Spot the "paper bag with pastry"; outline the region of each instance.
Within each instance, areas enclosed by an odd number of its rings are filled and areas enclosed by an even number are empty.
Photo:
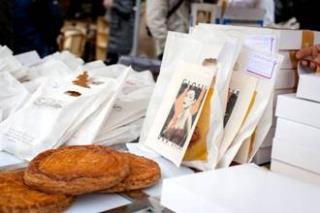
[[[43,81],[42,84],[31,97],[24,106],[0,124],[0,147],[8,152],[13,154],[19,158],[29,160],[35,156],[40,152],[47,149],[61,146],[64,142],[63,137],[69,129],[81,120],[84,121],[97,110],[103,101],[102,96],[108,92],[117,82],[113,79],[96,76],[90,76],[86,71],[76,74],[67,78],[51,77]],[[75,133],[71,131],[67,132],[70,136]]]

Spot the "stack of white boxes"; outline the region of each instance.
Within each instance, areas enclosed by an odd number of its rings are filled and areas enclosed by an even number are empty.
[[[276,172],[298,178],[308,182],[320,184],[320,74],[302,74],[300,78],[297,94],[283,95],[279,96],[276,113],[277,119],[277,127],[273,145],[271,169]]]
[[[284,60],[282,64],[281,69],[277,78],[274,95],[273,109],[274,113],[277,105],[277,100],[278,96],[284,94],[295,93],[298,80],[297,69],[297,62],[295,59],[295,55],[297,51],[302,47],[320,43],[320,33],[318,32],[307,31],[297,30],[279,30],[280,39],[279,40],[279,53],[284,56]],[[271,162],[271,154],[273,139],[275,134],[276,124],[276,119],[274,115],[272,126],[263,144],[253,159],[256,164],[263,164]]]
[[[278,118],[277,123],[277,128],[273,146],[271,169],[277,172],[303,179],[303,180],[320,184],[320,107],[320,103],[297,98],[295,94],[279,96],[278,104],[276,114]]]

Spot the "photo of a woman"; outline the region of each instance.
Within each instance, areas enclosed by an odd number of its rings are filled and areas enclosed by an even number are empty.
[[[195,118],[198,112],[205,94],[206,93],[206,89],[198,87],[197,86],[184,83],[181,87],[177,97],[173,106],[172,107],[168,117],[162,130],[159,136],[177,145],[182,148],[184,145],[189,134],[192,134],[191,130],[194,123]]]
[[[209,11],[202,10],[198,10],[197,13],[196,24],[203,23],[211,23],[211,12]]]

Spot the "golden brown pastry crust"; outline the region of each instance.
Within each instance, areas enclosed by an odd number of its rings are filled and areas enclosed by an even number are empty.
[[[56,213],[61,212],[71,204],[73,199],[72,197],[60,194],[49,194],[37,191],[31,189],[23,183],[23,171],[13,171],[9,172],[0,173],[0,213],[9,213],[13,212],[18,213],[26,213],[30,212],[35,213]]]
[[[129,176],[120,183],[111,188],[101,191],[104,193],[109,193],[122,192],[141,189],[149,187],[155,184],[160,180],[161,176],[160,168],[159,167],[157,163],[152,160],[143,157],[128,153],[123,153],[123,155],[127,157],[129,160],[130,168],[130,172]]]
[[[109,188],[119,183],[129,175],[129,161],[118,152],[103,146],[89,145],[86,146],[71,146],[43,152],[30,162],[29,166],[26,170],[24,177],[25,183],[29,186],[38,190],[51,193],[61,193],[71,195],[78,195],[101,190]]]

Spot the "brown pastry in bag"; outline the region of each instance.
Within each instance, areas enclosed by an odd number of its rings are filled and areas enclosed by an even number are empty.
[[[12,171],[0,173],[0,212],[5,213],[9,212],[24,213],[32,212],[33,213],[57,213],[61,212],[71,204],[73,199],[72,197],[61,194],[49,194],[33,190],[24,184],[23,179],[24,171]]]
[[[29,186],[38,190],[51,193],[61,193],[71,195],[78,195],[96,191],[100,191],[114,186],[119,183],[129,175],[129,164],[128,159],[118,152],[107,147],[92,145],[88,145],[86,146],[71,146],[43,152],[30,162],[29,166],[26,170],[24,177],[25,183]]]
[[[108,189],[102,191],[103,193],[107,193],[122,192],[141,189],[149,187],[155,184],[160,180],[161,176],[160,168],[159,167],[157,163],[152,160],[143,157],[128,153],[123,153],[123,155],[127,157],[129,160],[130,169],[130,173],[128,177],[126,178],[120,183]]]

